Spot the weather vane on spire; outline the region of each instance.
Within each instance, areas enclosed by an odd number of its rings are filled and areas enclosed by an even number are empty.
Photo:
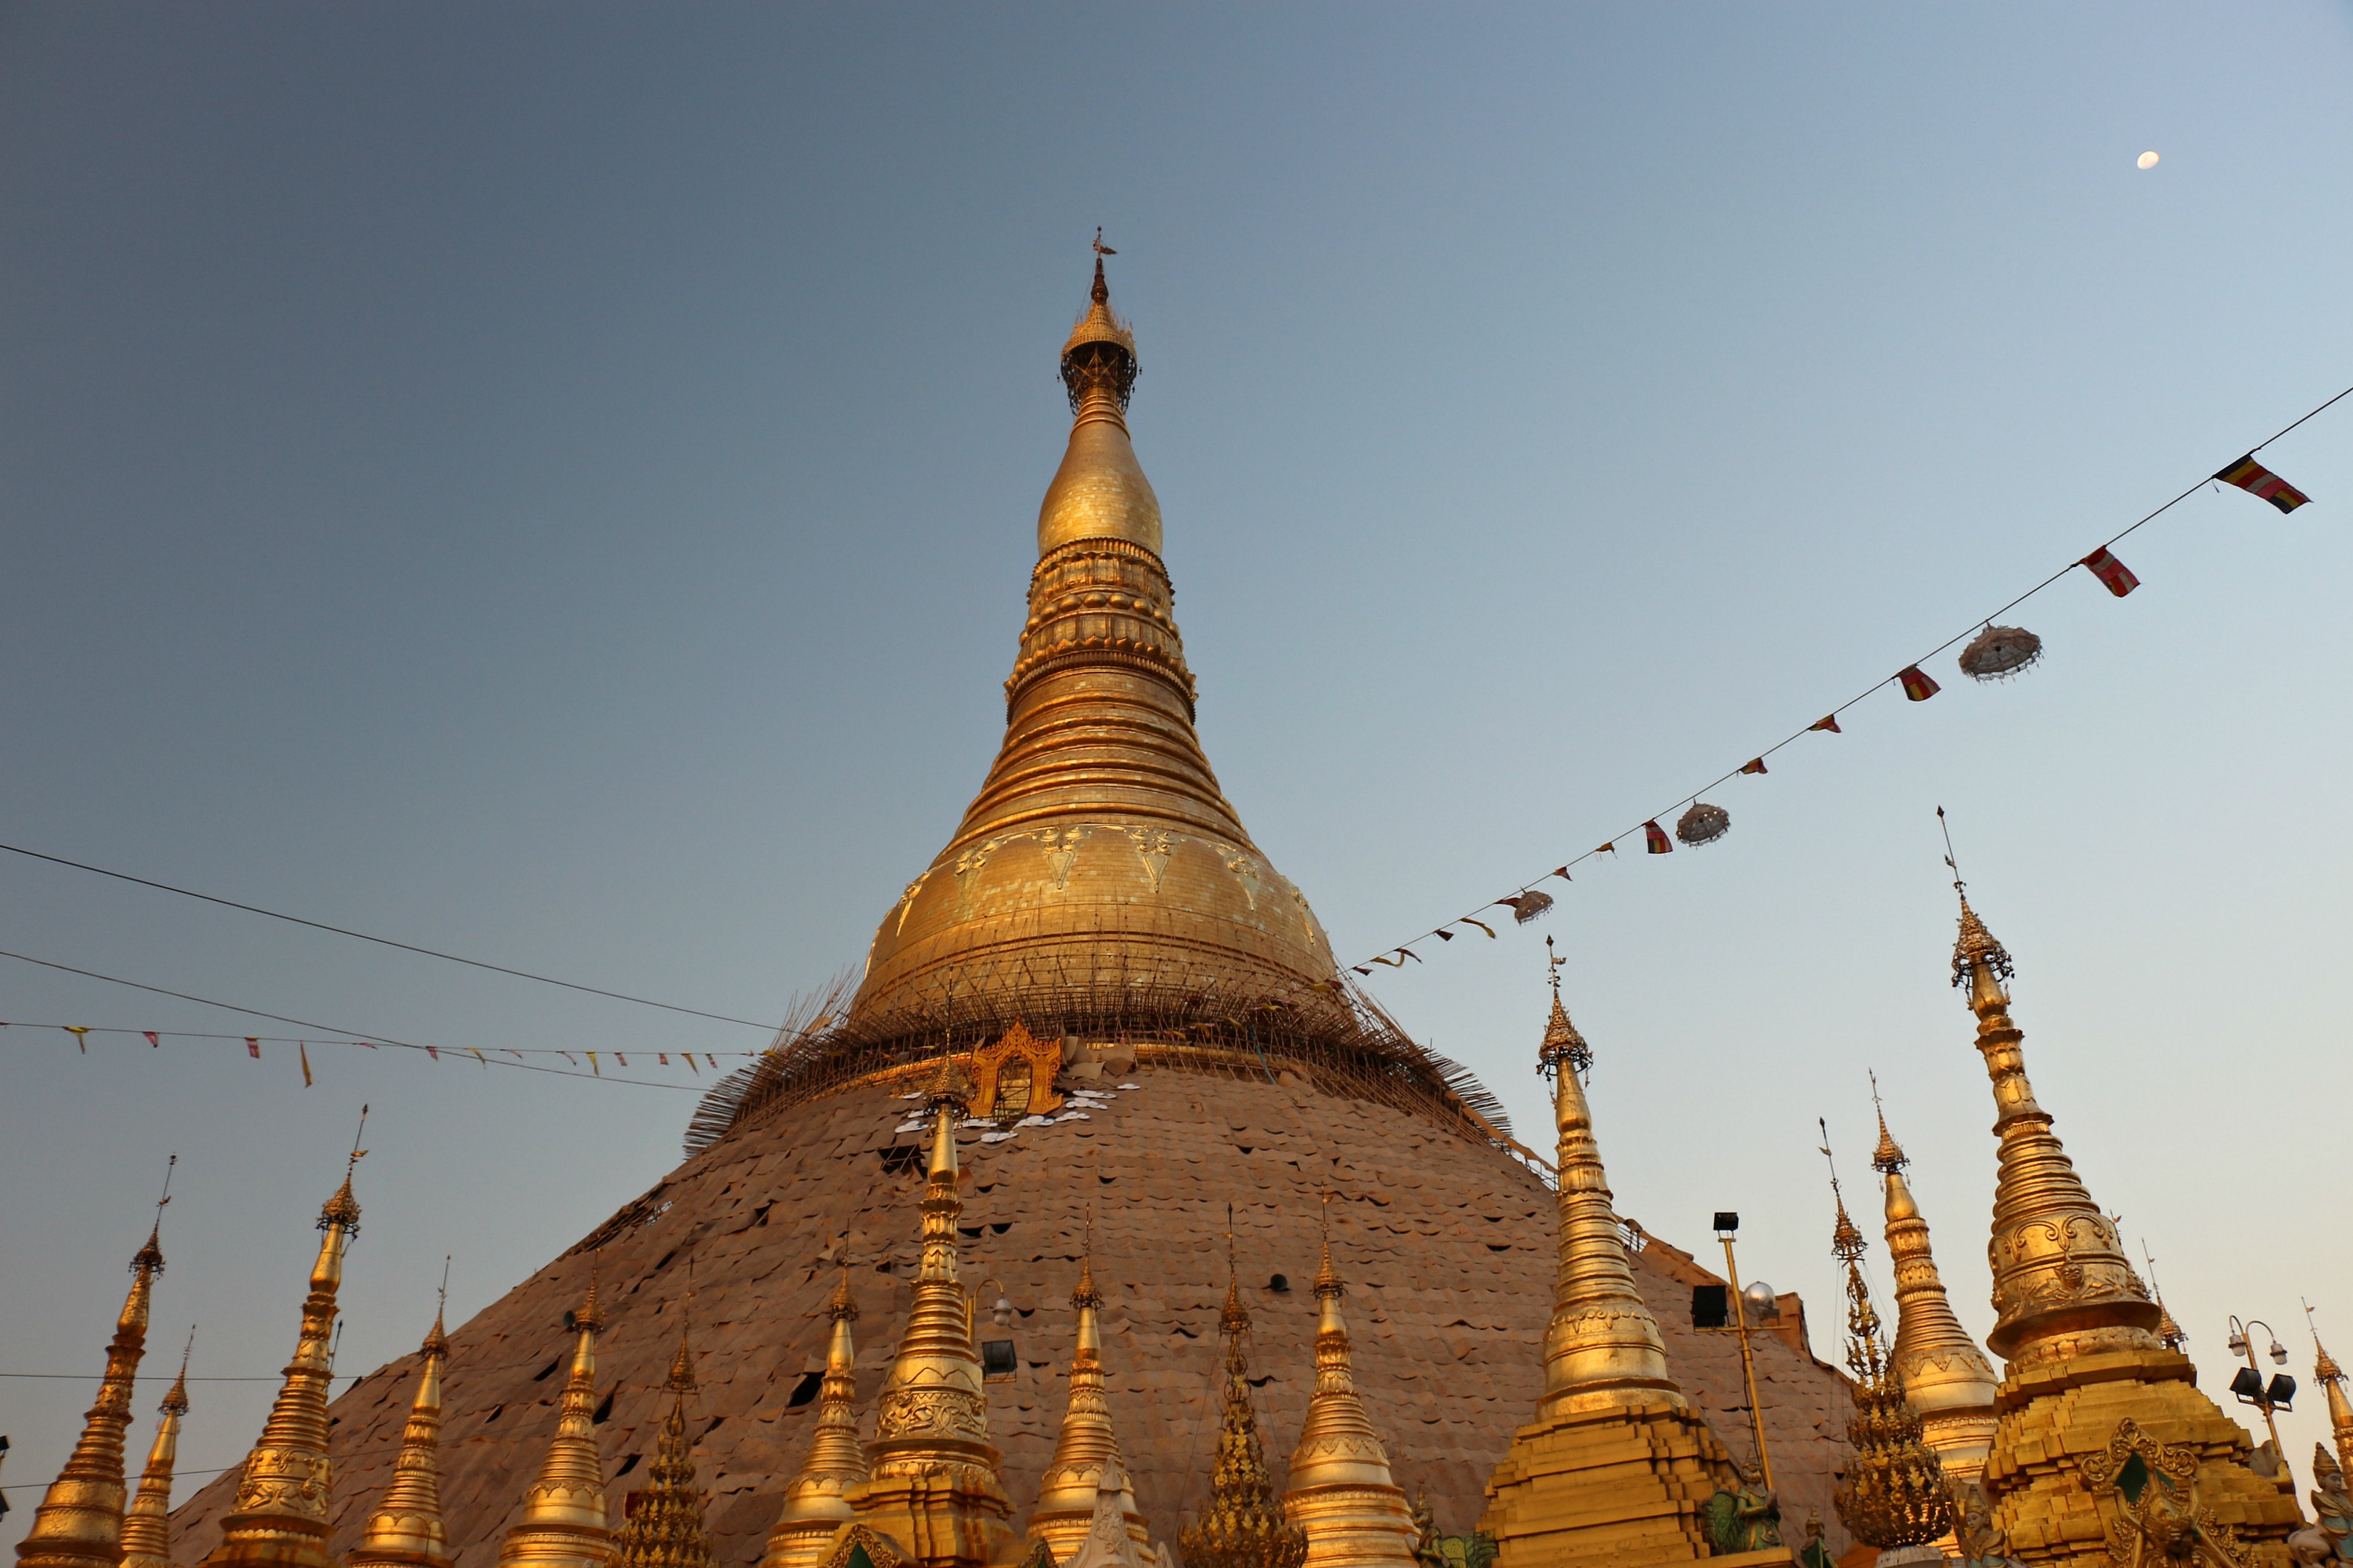
[[[1105,245],[1103,239],[1103,226],[1099,225],[1092,244],[1092,249],[1098,257],[1119,254],[1115,249]]]
[[[1965,896],[1965,882],[1959,876],[1945,810],[1940,804],[1936,809],[1946,847],[1944,862],[1953,873],[1954,878],[1953,886]]]

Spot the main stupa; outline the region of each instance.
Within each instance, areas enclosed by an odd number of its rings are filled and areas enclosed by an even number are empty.
[[[873,1438],[876,1404],[918,1295],[927,1175],[925,1093],[952,1078],[969,1112],[955,1133],[962,1191],[955,1234],[985,1382],[987,1434],[1017,1530],[1050,1487],[1087,1497],[1061,1436],[1084,1300],[1092,1453],[1106,1417],[1141,1535],[1170,1544],[1206,1491],[1218,1445],[1229,1240],[1250,1321],[1254,1395],[1270,1453],[1291,1451],[1315,1386],[1321,1213],[1348,1282],[1354,1383],[1407,1496],[1426,1495],[1441,1530],[1471,1530],[1487,1481],[1545,1387],[1544,1338],[1562,1265],[1549,1164],[1513,1140],[1498,1106],[1466,1073],[1418,1047],[1349,982],[1304,896],[1274,868],[1225,797],[1200,744],[1155,497],[1125,425],[1139,363],[1131,330],[1113,313],[1099,255],[1090,297],[1060,361],[1074,425],[1044,501],[1000,753],[953,837],[881,920],[860,983],[704,1102],[680,1167],[464,1325],[440,1351],[442,1507],[456,1568],[490,1568],[546,1454],[565,1398],[574,1313],[596,1277],[596,1437],[617,1525],[650,1477],[679,1401],[671,1375],[691,1288],[695,1394],[690,1435],[720,1568],[757,1563],[786,1506],[818,1510],[859,1479],[847,1423]],[[1848,1405],[1841,1379],[1806,1350],[1801,1309],[1787,1297],[1781,1330],[1755,1337],[1762,1415],[1791,1530],[1817,1512],[1844,1547],[1829,1500]],[[1630,1261],[1681,1388],[1734,1456],[1754,1451],[1737,1344],[1691,1326],[1693,1289],[1722,1281],[1629,1222]],[[370,1373],[332,1405],[332,1552],[353,1547],[391,1475],[423,1363],[413,1356]],[[213,1548],[236,1487],[230,1472],[175,1514],[174,1560],[194,1563]],[[1640,1127],[1643,1108],[1619,1104],[1616,1124]],[[1532,988],[1530,1068],[1543,1016]],[[821,1428],[820,1464],[795,1488]]]

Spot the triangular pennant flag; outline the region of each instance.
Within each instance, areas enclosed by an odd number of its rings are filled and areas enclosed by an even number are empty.
[[[1367,967],[1353,965],[1350,967],[1356,973],[1363,975],[1369,976],[1371,972]]]
[[[312,1073],[307,1057],[307,1043],[298,1041],[298,1051],[304,1084],[306,1089],[313,1086]]]
[[[1413,952],[1409,947],[1400,947],[1398,952],[1405,957],[1410,958],[1417,963],[1426,963],[1418,953]]]
[[[1555,868],[1552,874],[1566,881],[1573,881],[1567,865]]]
[[[687,1065],[699,1076],[700,1068],[696,1067],[692,1052],[681,1053]]]
[[[2310,499],[2258,462],[2251,454],[2214,474],[2214,479],[2235,486],[2268,501],[2283,513],[2291,512]]]
[[[617,1051],[616,1054],[617,1063],[623,1068],[627,1067],[626,1056]]]
[[[2088,569],[2116,596],[2124,597],[2139,585],[2139,579],[2105,546],[2084,558],[2079,563]]]
[[[1894,679],[1901,686],[1907,700],[1914,701],[1924,701],[1936,695],[1940,689],[1936,683],[1915,665],[1905,668]]]
[[[438,1047],[428,1045],[424,1047],[431,1059],[438,1061]]]
[[[143,1037],[149,1042],[152,1047],[160,1047],[160,1042],[156,1032],[149,1031],[142,1031]]]
[[[1842,733],[1835,713],[1823,718],[1808,727],[1810,731],[1825,731],[1834,733]]]
[[[1470,917],[1463,917],[1463,922],[1476,926],[1493,939],[1496,939],[1496,933],[1493,929],[1483,922]]]
[[[475,1057],[478,1061],[487,1068],[487,1059],[480,1049],[472,1047],[467,1047],[469,1053]]]
[[[714,1055],[706,1054],[706,1058],[712,1070],[719,1070],[719,1064]]]
[[[659,1065],[665,1067],[669,1065],[667,1053],[658,1053]]]
[[[380,1048],[372,1043],[364,1040],[359,1042],[364,1048],[374,1049]]]
[[[1453,933],[1441,929],[1433,932],[1440,941],[1451,942],[1453,938]]]
[[[1746,774],[1763,775],[1767,773],[1768,770],[1762,756],[1757,756],[1738,769],[1740,773]]]
[[[64,1029],[76,1037],[81,1054],[87,1054],[86,1036],[90,1031],[90,1026],[60,1026]]]
[[[1617,853],[1614,842],[1606,842],[1597,847],[1593,853],[1597,854],[1603,853],[1609,853],[1613,855]]]
[[[596,1052],[589,1051],[584,1053],[591,1062],[592,1071],[596,1076],[601,1077],[601,1068]]]
[[[1673,847],[1671,838],[1656,821],[1647,821],[1643,826],[1646,837],[1647,853],[1653,855],[1670,854]]]
[[[576,1068],[577,1060],[568,1052],[558,1049],[556,1054],[564,1056],[567,1062]]]
[[[260,1056],[258,1037],[244,1037],[249,1058],[259,1059]]]

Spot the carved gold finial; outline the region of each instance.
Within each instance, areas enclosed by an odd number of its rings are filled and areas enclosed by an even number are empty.
[[[1591,1050],[1570,1019],[1562,1002],[1560,969],[1567,961],[1556,954],[1553,937],[1546,935],[1547,975],[1551,989],[1551,1008],[1538,1054],[1539,1073],[1556,1073],[1564,1064],[1581,1079],[1589,1074],[1593,1061]]]
[[[1086,414],[1091,397],[1099,397],[1116,405],[1112,419],[1126,408],[1138,371],[1133,331],[1111,309],[1103,258],[1117,253],[1102,243],[1100,227],[1094,244],[1095,260],[1089,306],[1081,315],[1061,353],[1061,374],[1074,416]]]
[[[364,1154],[355,1142],[342,1186],[322,1210],[320,1227],[324,1232],[303,1303],[298,1343],[261,1434],[245,1462],[230,1512],[221,1521],[222,1540],[205,1561],[206,1568],[331,1568],[327,1549],[332,1466],[328,1448],[328,1403],[343,1263],[357,1225],[359,1207],[351,1191],[356,1161]]]
[[[420,1371],[392,1479],[377,1506],[366,1521],[360,1543],[347,1554],[346,1568],[448,1568],[451,1561],[439,1497],[438,1447],[442,1405],[441,1381],[448,1349],[445,1328],[447,1261],[445,1258],[445,1277],[434,1322],[420,1346]]]
[[[1282,1507],[1286,1517],[1307,1533],[1306,1568],[1366,1568],[1378,1564],[1411,1568],[1418,1531],[1402,1489],[1393,1480],[1388,1456],[1354,1384],[1350,1337],[1341,1306],[1346,1291],[1333,1260],[1329,1218],[1334,1191],[1322,1192],[1322,1256],[1314,1288],[1321,1307],[1314,1347],[1316,1374],[1306,1417],[1292,1458]]]
[[[673,1394],[671,1408],[665,1418],[650,1472],[651,1486],[640,1495],[615,1541],[611,1568],[710,1568],[712,1553],[687,1427],[686,1403],[696,1388],[687,1321],[688,1308],[682,1305],[679,1348],[665,1387]]]
[[[1820,1151],[1831,1163],[1830,1179],[1833,1193],[1836,1216],[1832,1240],[1832,1253],[1853,1268],[1867,1250],[1867,1242],[1860,1230],[1854,1224],[1844,1206],[1842,1194],[1830,1150],[1825,1119],[1817,1118],[1823,1140]],[[1873,1327],[1876,1331],[1876,1320],[1874,1315]]]
[[[187,1368],[195,1331],[192,1325],[177,1377],[159,1407],[159,1422],[139,1487],[125,1514],[121,1533],[122,1568],[169,1568],[171,1493],[174,1478],[177,1439],[183,1418],[190,1407],[186,1388]]]
[[[2353,1402],[2348,1402],[2345,1373],[2319,1341],[2312,1308],[2306,1302],[2306,1321],[2314,1340],[2316,1360],[2314,1376],[2323,1386],[2339,1467],[2353,1471]]]
[[[1872,1167],[1885,1176],[1895,1175],[1910,1163],[1908,1158],[1888,1131],[1874,1070],[1869,1073],[1875,1114],[1878,1121],[1879,1140],[1873,1155]]]
[[[1029,1524],[1029,1535],[1047,1543],[1058,1563],[1071,1564],[1096,1525],[1104,1485],[1113,1488],[1123,1538],[1148,1547],[1149,1534],[1118,1461],[1118,1447],[1106,1396],[1098,1311],[1103,1301],[1092,1275],[1091,1223],[1088,1242],[1082,1249],[1079,1279],[1069,1300],[1076,1316],[1076,1342],[1069,1376],[1069,1396],[1054,1451],[1043,1476]]]
[[[760,1568],[813,1568],[824,1560],[836,1531],[853,1516],[847,1494],[870,1479],[867,1459],[858,1436],[855,1351],[850,1326],[860,1315],[850,1291],[848,1265],[844,1263],[827,1310],[832,1326],[826,1366],[820,1384],[817,1420],[808,1453],[786,1491],[783,1510],[766,1542]]]
[[[498,1560],[502,1568],[606,1568],[612,1546],[605,1493],[605,1478],[596,1434],[596,1337],[603,1322],[597,1301],[596,1255],[592,1252],[589,1284],[581,1308],[569,1315],[575,1343],[568,1378],[559,1398],[557,1427],[534,1481],[526,1491],[522,1516],[501,1541]]]
[[[1180,1529],[1178,1549],[1184,1568],[1301,1568],[1309,1550],[1305,1532],[1285,1520],[1266,1466],[1251,1399],[1245,1341],[1250,1320],[1240,1296],[1230,1207],[1229,1204],[1227,1237],[1229,1246],[1229,1287],[1219,1325],[1225,1342],[1225,1383],[1217,1458],[1208,1498],[1194,1521]]]

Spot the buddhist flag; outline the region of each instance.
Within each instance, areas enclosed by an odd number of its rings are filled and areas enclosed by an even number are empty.
[[[2289,513],[2310,499],[2259,463],[2251,454],[2213,475],[2217,480],[2236,486],[2261,499],[2268,501],[2283,513]]]
[[[244,1037],[249,1058],[259,1059],[260,1056],[258,1037]]]
[[[1915,665],[1905,668],[1895,678],[1908,700],[1924,701],[1936,695],[1940,689],[1936,683]]]
[[[1808,727],[1810,731],[1825,731],[1832,733],[1842,733],[1835,713],[1825,717]]]
[[[1643,826],[1646,836],[1647,852],[1653,855],[1671,853],[1673,847],[1671,838],[1656,821],[1646,821]]]
[[[1751,760],[1738,770],[1741,774],[1763,775],[1768,773],[1768,770],[1762,756]]]
[[[1617,851],[1614,841],[1602,843],[1592,853],[1596,854],[1604,853],[1610,853],[1614,855]]]
[[[307,1058],[307,1047],[305,1043],[298,1041],[298,1051],[304,1082],[306,1089],[313,1086],[312,1073]]]
[[[147,1039],[152,1047],[159,1048],[160,1043],[157,1033],[151,1031],[142,1031],[143,1037]]]
[[[2116,596],[2125,596],[2139,585],[2139,579],[2105,546],[2082,559],[2079,563],[2088,569]]]
[[[86,1035],[90,1032],[90,1026],[60,1026],[68,1032],[75,1035],[82,1055],[87,1053]]]

